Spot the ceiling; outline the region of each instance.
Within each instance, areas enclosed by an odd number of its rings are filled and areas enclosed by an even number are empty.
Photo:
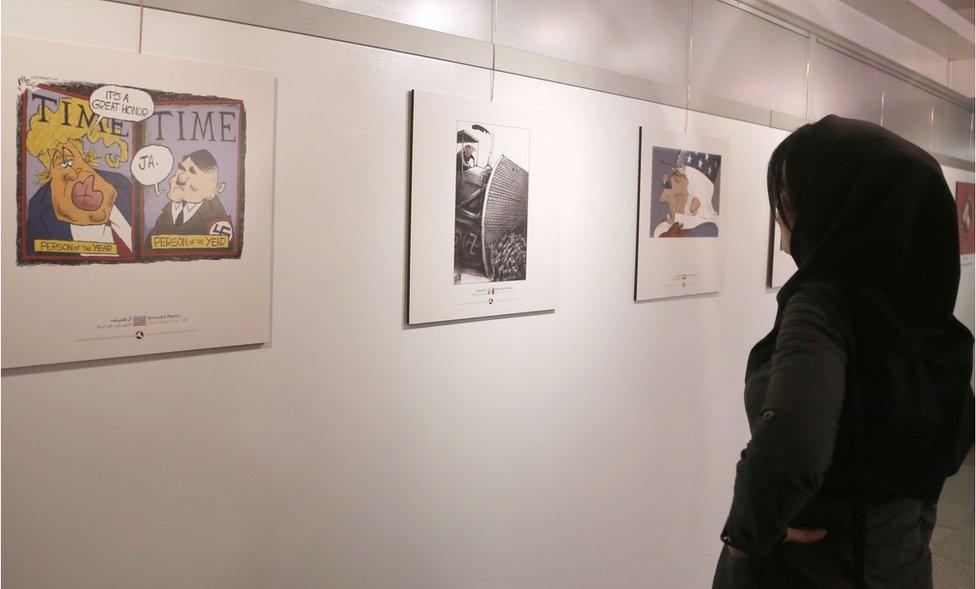
[[[941,56],[951,59],[972,59],[974,54],[973,29],[974,0],[839,0],[906,37],[910,38]]]
[[[974,22],[974,0],[939,0],[944,4],[970,22]]]

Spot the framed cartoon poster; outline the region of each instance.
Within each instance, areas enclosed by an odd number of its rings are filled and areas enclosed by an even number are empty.
[[[410,247],[409,323],[416,324],[554,309],[557,271],[557,206],[559,174],[553,113],[469,98],[414,90],[413,95],[413,118]]]
[[[965,264],[972,264],[976,250],[974,219],[974,195],[976,184],[969,182],[956,181],[956,200],[961,261]]]
[[[275,80],[267,73],[4,36],[2,86],[8,108],[2,118],[4,180],[3,219],[3,368],[262,342],[270,339],[270,240]]]
[[[723,282],[724,238],[722,211],[728,205],[722,182],[724,168],[728,162],[728,142],[720,139],[640,128],[640,164],[637,271],[634,300],[647,300],[721,291]]]

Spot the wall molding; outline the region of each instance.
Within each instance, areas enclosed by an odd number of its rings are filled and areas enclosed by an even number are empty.
[[[492,64],[492,43],[449,34],[387,20],[295,0],[105,0],[111,2],[260,27],[395,51],[490,69]]]
[[[976,171],[976,162],[971,161],[947,155],[929,151],[927,150],[930,155],[942,165],[949,167],[972,172]]]
[[[686,91],[684,87],[612,71],[496,44],[495,63],[495,71],[526,76],[643,100],[681,108],[685,108],[686,98]]]
[[[807,122],[806,118],[734,101],[718,96],[690,91],[690,79],[685,86],[678,86],[509,47],[296,0],[104,0],[111,2],[300,34],[425,57],[575,86],[790,131]],[[719,0],[743,11],[816,41],[922,89],[931,95],[944,99],[972,113],[975,103],[958,92],[784,10],[765,0]],[[941,162],[953,162],[952,166],[973,171],[974,163],[947,155],[932,153]]]
[[[846,46],[822,37],[816,36],[816,42],[891,76],[899,79],[920,89],[970,111],[974,110],[974,101],[949,87],[942,85],[903,67],[896,68],[874,60],[867,56],[857,53]]]
[[[933,94],[938,94],[950,101],[970,110],[974,109],[973,100],[945,85],[920,74],[857,43],[834,33],[804,18],[793,14],[766,0],[720,0],[727,3],[752,8],[754,12],[764,13],[777,20],[789,23],[795,27],[817,37],[819,41],[852,57],[918,86]]]

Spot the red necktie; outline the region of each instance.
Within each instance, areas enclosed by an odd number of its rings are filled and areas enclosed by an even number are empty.
[[[119,234],[115,230],[113,226],[109,224],[110,229],[115,243],[117,247],[118,254],[121,259],[132,259],[133,255],[131,250],[125,243]]]

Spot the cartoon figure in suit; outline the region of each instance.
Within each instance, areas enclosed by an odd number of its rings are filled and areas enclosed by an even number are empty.
[[[105,256],[132,259],[131,194],[131,181],[122,174],[96,168],[103,159],[96,153],[94,145],[102,142],[106,148],[118,145],[120,154],[106,153],[103,162],[114,169],[128,159],[128,145],[122,136],[111,133],[104,119],[96,123],[86,100],[67,97],[58,100],[56,110],[48,109],[45,103],[54,101],[46,98],[29,121],[25,144],[27,154],[36,157],[43,167],[36,179],[40,187],[29,199],[24,237],[27,254],[57,253],[72,256]],[[37,250],[39,240],[50,246],[65,242],[85,242],[115,246],[111,252],[104,250],[100,253],[82,253],[63,248]],[[67,124],[69,113],[79,113],[78,124]],[[86,150],[85,139],[91,146]]]
[[[171,177],[168,196],[170,200],[159,215],[154,226],[147,236],[147,247],[151,247],[152,237],[156,235],[223,235],[232,236],[232,226],[230,217],[217,197],[222,193],[226,186],[225,182],[220,181],[218,165],[212,153],[204,148],[191,153],[183,158],[178,165],[176,173]]]

